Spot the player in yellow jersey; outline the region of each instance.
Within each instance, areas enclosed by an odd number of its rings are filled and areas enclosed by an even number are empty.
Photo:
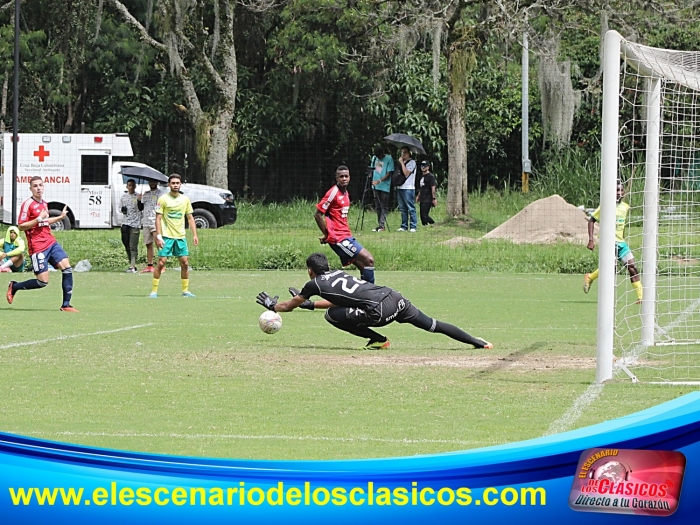
[[[159,249],[158,254],[159,258],[158,263],[153,273],[153,283],[150,298],[157,298],[160,275],[165,266],[167,257],[174,256],[178,257],[181,269],[182,291],[182,296],[190,298],[196,297],[189,290],[189,270],[188,259],[189,253],[186,239],[185,218],[193,235],[193,243],[195,247],[199,245],[195,222],[193,218],[193,208],[188,197],[180,193],[181,177],[177,174],[170,174],[168,181],[170,192],[159,197],[157,202],[155,228],[156,226],[156,244]]]
[[[627,217],[630,205],[622,201],[625,195],[624,185],[618,181],[617,188],[616,225],[616,251],[617,259],[627,266],[631,282],[637,297],[637,303],[641,303],[643,295],[642,284],[641,286],[640,275],[636,267],[633,254],[624,239],[624,234]],[[600,220],[600,206],[591,215],[588,225],[588,232],[589,240],[587,248],[593,250],[595,246],[594,235],[594,223]],[[585,293],[589,292],[592,282],[598,278],[599,270],[598,268],[594,272],[585,274],[583,289]]]

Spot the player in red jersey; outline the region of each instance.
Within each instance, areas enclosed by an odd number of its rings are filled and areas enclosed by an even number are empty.
[[[353,237],[349,227],[347,217],[350,205],[350,197],[347,189],[350,179],[349,169],[342,164],[336,171],[336,184],[326,193],[321,201],[316,206],[317,210],[314,216],[317,224],[323,235],[320,239],[321,244],[328,244],[339,257],[343,266],[352,264],[359,269],[363,280],[371,283],[375,282],[374,269],[374,259],[371,253],[365,248]]]
[[[50,225],[62,220],[66,215],[67,211],[65,207],[60,215],[55,217],[50,217],[47,204],[43,199],[44,187],[43,178],[36,176],[30,179],[30,190],[33,196],[22,203],[18,221],[19,230],[26,232],[28,251],[36,278],[20,282],[10,281],[6,296],[8,303],[12,304],[15,294],[20,290],[28,290],[44,288],[49,283],[49,263],[62,272],[63,301],[60,310],[67,312],[79,312],[71,304],[73,284],[72,268],[66,253],[51,233]]]

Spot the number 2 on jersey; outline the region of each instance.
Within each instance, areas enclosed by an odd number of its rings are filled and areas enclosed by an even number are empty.
[[[352,278],[355,283],[352,287],[348,287],[348,283],[347,279],[343,277],[340,277],[331,283],[331,287],[335,287],[339,283],[341,283],[341,287],[346,293],[351,294],[357,289],[360,285],[365,283],[365,281],[352,277]]]

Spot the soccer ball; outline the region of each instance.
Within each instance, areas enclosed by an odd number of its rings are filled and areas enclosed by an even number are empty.
[[[261,330],[265,333],[269,334],[273,334],[277,332],[281,329],[282,325],[282,319],[280,315],[276,312],[270,311],[269,310],[262,313],[259,318],[259,326]]]

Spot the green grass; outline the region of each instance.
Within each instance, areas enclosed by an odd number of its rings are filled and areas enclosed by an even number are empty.
[[[372,352],[356,350],[364,342],[327,325],[321,312],[296,311],[285,315],[283,331],[270,337],[256,327],[261,308],[253,302],[256,293],[263,290],[284,296],[287,286],[305,283],[305,272],[193,272],[190,285],[198,299],[190,300],[179,297],[179,280],[174,270],[163,275],[159,300],[148,300],[149,276],[96,272],[76,275],[74,303],[80,314],[60,313],[60,275],[53,273],[48,289],[18,294],[12,307],[2,303],[3,337],[0,349],[0,431],[103,447],[173,454],[250,458],[319,459],[413,455],[487,446],[541,436],[594,381],[596,295],[580,292],[580,276],[530,274],[390,272],[379,270],[377,281],[398,289],[428,314],[495,342],[495,351],[473,350],[442,336],[395,324],[379,330],[393,341],[388,351]],[[688,387],[673,388],[639,384],[620,378],[606,385],[602,395],[586,411],[576,426],[588,425],[641,410],[688,392]],[[0,286],[10,278],[4,273]]]

